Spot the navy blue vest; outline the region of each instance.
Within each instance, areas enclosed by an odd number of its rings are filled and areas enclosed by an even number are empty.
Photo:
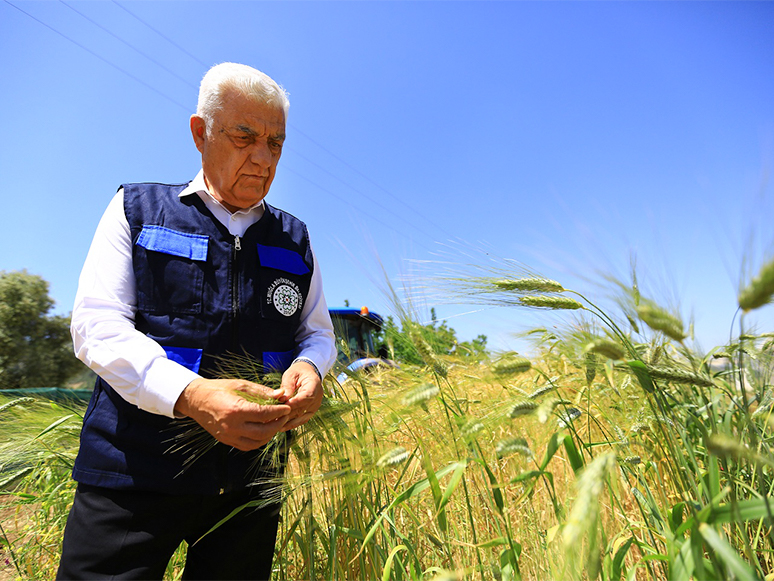
[[[210,213],[198,195],[177,196],[188,185],[126,184],[124,188],[124,209],[131,231],[137,301],[136,328],[160,344],[170,358],[206,377],[217,377],[219,365],[227,355],[247,356],[263,371],[284,371],[296,356],[295,336],[312,275],[313,261],[305,225],[293,216],[265,204],[264,216],[237,239]],[[74,480],[97,486],[174,493],[213,494],[240,489],[273,472],[261,459],[261,450],[245,453],[218,443],[193,458],[191,446],[178,446],[181,435],[197,429],[202,441],[211,444],[215,440],[189,419],[179,420],[143,411],[124,400],[100,377],[85,414],[80,448],[73,472]]]

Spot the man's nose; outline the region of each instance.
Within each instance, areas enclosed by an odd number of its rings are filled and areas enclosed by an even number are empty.
[[[258,140],[253,146],[251,152],[251,160],[253,163],[262,167],[270,167],[272,160],[272,155],[268,143],[261,140]]]

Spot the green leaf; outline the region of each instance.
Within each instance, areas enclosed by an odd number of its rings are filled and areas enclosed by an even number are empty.
[[[674,562],[670,563],[670,571],[669,578],[677,580],[680,579],[689,579],[693,578],[695,569],[691,544],[691,542],[683,542],[675,558]]]
[[[568,459],[575,474],[576,474],[583,468],[585,464],[582,457],[579,452],[571,435],[567,434],[563,439],[564,448],[567,453]]]
[[[22,478],[34,470],[34,468],[30,466],[20,470],[3,479],[0,483],[0,490],[1,490],[9,486],[9,485]]]
[[[617,581],[621,578],[623,562],[626,555],[634,540],[634,537],[631,537],[618,549],[613,560],[612,569],[612,579]]]
[[[718,458],[712,454],[707,458],[708,468],[709,492],[709,498],[714,498],[721,492]]]
[[[460,462],[458,467],[454,471],[444,492],[439,505],[438,510],[443,510],[450,500],[454,492],[461,481],[467,466],[466,462]]]
[[[704,552],[704,545],[700,534],[697,527],[694,525],[689,539],[695,578],[699,581],[710,581],[719,577],[713,574],[712,567],[708,569],[705,565]]]
[[[646,392],[651,393],[656,389],[644,363],[636,360],[631,361],[627,361],[627,363],[634,373],[641,386]]]
[[[544,458],[540,466],[541,471],[545,470],[550,461],[557,451],[560,445],[560,438],[564,436],[558,432],[555,432],[551,437],[548,444]]]
[[[476,547],[483,548],[492,548],[498,546],[508,545],[508,540],[504,537],[498,537],[490,540],[480,544]]]
[[[447,529],[447,521],[445,511],[441,505],[442,494],[439,482],[434,469],[433,469],[431,457],[427,452],[421,440],[420,439],[419,444],[421,449],[422,461],[423,466],[427,475],[427,479],[430,485],[437,514],[436,517],[440,530],[445,533]]]
[[[730,544],[723,538],[709,525],[702,523],[698,528],[701,535],[709,546],[714,550],[716,557],[719,557],[730,571],[739,579],[743,581],[757,581],[757,578],[751,567],[744,561]]]
[[[509,483],[512,484],[522,482],[526,480],[534,479],[546,473],[546,472],[539,470],[534,470],[532,471],[525,472],[511,479]]]
[[[679,502],[673,506],[669,516],[670,524],[670,528],[673,533],[680,527],[683,522],[683,520],[686,504],[685,502]]]
[[[728,487],[724,487],[717,496],[710,501],[710,503],[698,512],[690,516],[674,533],[675,536],[681,536],[689,529],[694,528],[697,522],[706,522],[710,523],[717,522],[724,522],[723,520],[716,521],[712,518],[714,513],[718,513],[721,516],[727,516],[726,509],[728,506],[737,507],[732,511],[735,516],[737,511],[740,506],[739,502],[728,505],[719,505],[732,490]],[[726,522],[733,522],[733,518]],[[752,499],[758,501],[763,499]]]
[[[341,532],[348,536],[359,540],[363,540],[363,534],[361,530],[341,526],[339,525],[334,525],[337,532]]]
[[[500,555],[500,565],[502,581],[514,581],[520,579],[520,576],[518,572],[518,561],[513,551],[510,547],[503,550]]]
[[[498,483],[494,474],[486,463],[484,461],[483,465],[490,481],[491,488],[493,497],[496,505],[501,515],[504,515],[504,499]]]
[[[402,550],[406,551],[408,550],[406,546],[401,544],[392,549],[388,556],[383,572],[382,577],[382,581],[389,581],[391,578],[391,574],[392,564],[395,557],[398,552]]]
[[[774,512],[774,501],[767,498],[756,498],[715,506],[709,505],[703,508],[696,516],[696,521],[711,524],[723,524],[743,522],[765,518],[769,516],[770,512]]]
[[[35,439],[38,439],[57,428],[60,425],[64,423],[68,420],[74,416],[74,414],[70,414],[57,420],[51,424],[35,437]]]
[[[413,497],[418,495],[431,486],[427,478],[413,484],[407,488],[401,493],[380,513],[364,538],[362,547],[356,556],[359,556],[373,537],[386,514],[396,506]],[[454,462],[435,473],[436,477],[442,477],[459,467],[460,462]]]
[[[199,538],[193,544],[197,543],[203,538],[215,530],[219,527],[244,509],[265,504],[265,501],[251,501],[240,506],[234,509],[225,517],[220,520]]]

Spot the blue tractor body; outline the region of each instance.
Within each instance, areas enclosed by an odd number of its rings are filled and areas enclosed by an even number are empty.
[[[344,382],[352,373],[369,369],[381,365],[394,367],[398,365],[387,358],[387,354],[378,350],[374,342],[374,334],[381,330],[384,321],[381,316],[363,307],[362,309],[346,308],[339,308],[329,309],[334,328],[338,347],[337,366],[341,370],[337,377],[339,383]]]

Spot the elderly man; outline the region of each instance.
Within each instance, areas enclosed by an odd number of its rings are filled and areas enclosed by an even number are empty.
[[[270,574],[279,514],[277,491],[266,485],[279,471],[263,459],[261,450],[274,436],[307,422],[322,402],[321,380],[335,359],[333,331],[322,291],[321,279],[303,222],[265,203],[283,147],[288,100],[284,90],[265,74],[244,65],[225,63],[211,68],[201,83],[197,112],[190,120],[191,133],[202,160],[202,170],[190,183],[177,185],[150,183],[123,185],[101,219],[84,266],[72,316],[72,332],[77,356],[100,375],[85,416],[80,449],[72,474],[79,484],[66,528],[58,579],[161,579],[172,554],[184,540],[189,544],[184,579],[267,579]],[[219,359],[229,354],[248,355],[266,370],[283,372],[279,390],[239,379],[215,379]],[[175,445],[192,425],[208,432],[218,441],[193,460],[185,446]],[[249,502],[253,503],[210,532],[215,525]],[[260,406],[255,399],[274,401]]]

